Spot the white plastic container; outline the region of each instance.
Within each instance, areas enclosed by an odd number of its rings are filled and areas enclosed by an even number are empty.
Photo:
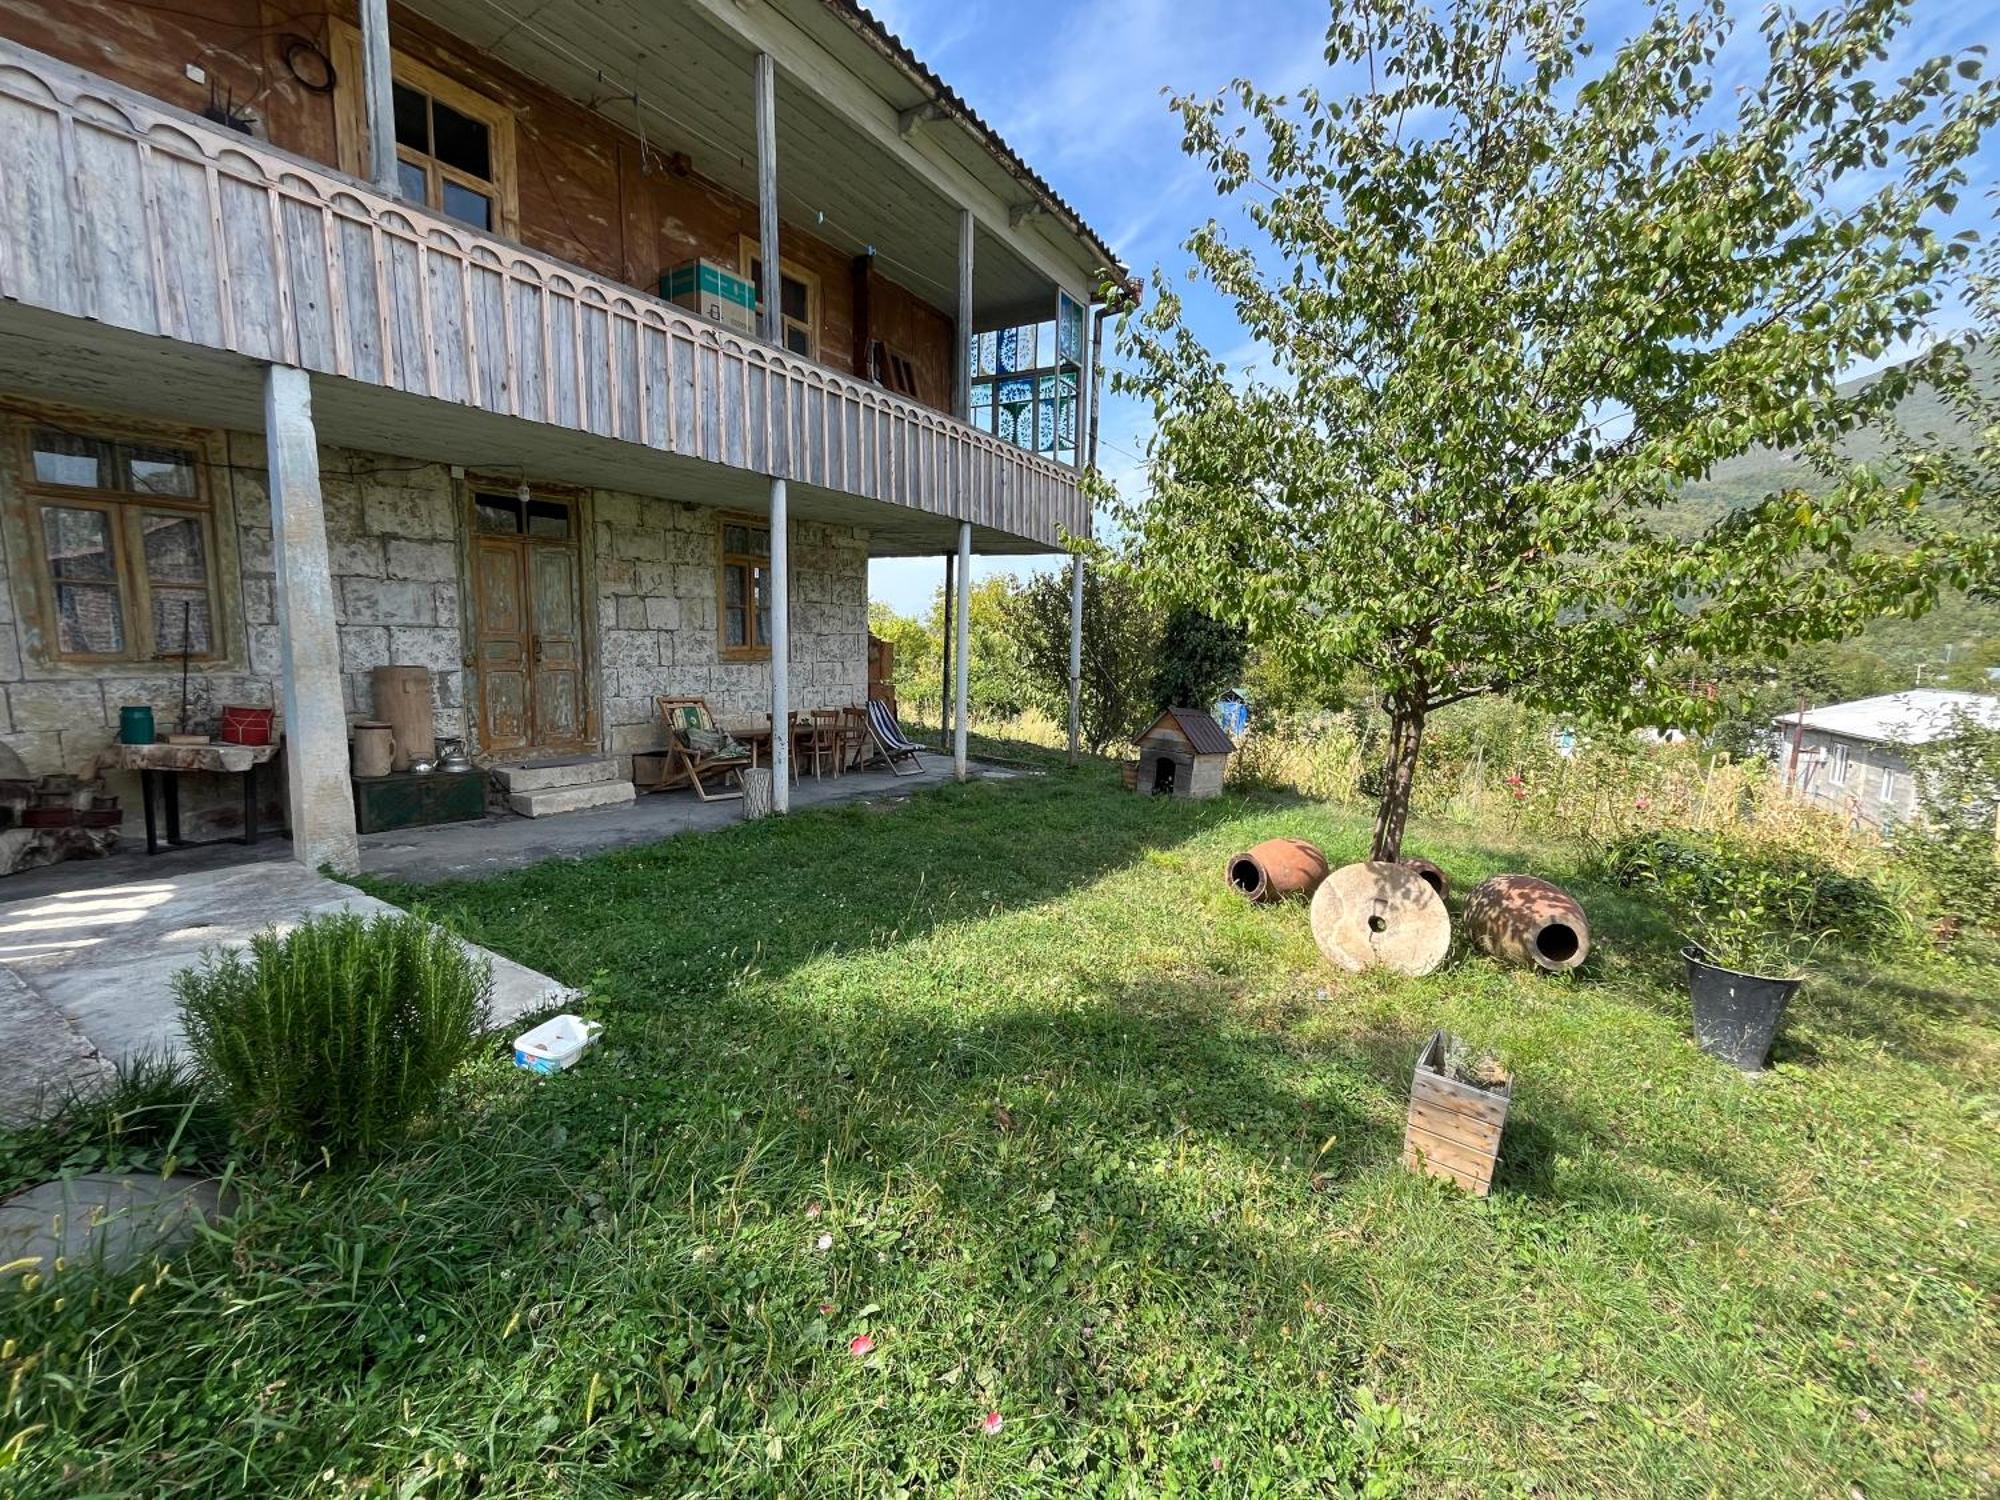
[[[518,1036],[514,1043],[514,1060],[518,1067],[541,1074],[552,1073],[569,1069],[593,1043],[602,1029],[602,1023],[589,1021],[571,1014],[561,1014]]]

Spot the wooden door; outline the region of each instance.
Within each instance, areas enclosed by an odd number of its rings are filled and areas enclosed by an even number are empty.
[[[480,749],[490,753],[586,748],[590,725],[575,507],[570,501],[483,493],[475,495],[474,587],[473,614]]]

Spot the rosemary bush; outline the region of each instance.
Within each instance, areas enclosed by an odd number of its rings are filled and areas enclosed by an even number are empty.
[[[284,936],[270,930],[253,937],[247,952],[219,952],[173,978],[184,1031],[202,1070],[212,1079],[244,1137],[280,1155],[331,1161],[372,1155],[401,1138],[413,1119],[433,1107],[452,1072],[467,1057],[486,1023],[491,965],[476,959],[450,935],[418,916],[336,914],[312,918]]]

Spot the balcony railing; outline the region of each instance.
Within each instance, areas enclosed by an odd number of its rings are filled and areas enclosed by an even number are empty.
[[[379,194],[358,181],[0,39],[0,296],[65,314],[866,497],[1052,545],[1088,527],[1088,507],[1072,471],[872,385],[690,316],[679,308]]]

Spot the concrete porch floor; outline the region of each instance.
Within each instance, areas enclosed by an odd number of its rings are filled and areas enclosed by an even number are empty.
[[[388,904],[292,863],[287,840],[272,837],[253,848],[221,843],[148,858],[142,850],[26,871],[0,885],[0,1039],[0,1119],[20,1115],[50,1092],[103,1079],[114,1059],[137,1052],[172,1050],[180,1041],[170,977],[212,947],[241,945],[262,929],[330,910],[387,911]],[[538,819],[495,814],[479,821],[363,837],[362,868],[368,875],[422,884],[485,877],[559,858],[574,858],[734,824],[742,815],[737,801],[702,803],[686,790],[645,796],[630,804]],[[952,780],[948,757],[926,756],[920,778],[873,770],[817,780],[807,774],[793,789],[793,809],[896,798]],[[493,1018],[496,1026],[560,1003],[569,993],[553,979],[492,954],[494,968]],[[974,775],[998,780],[1023,774],[1003,767],[977,764]]]

